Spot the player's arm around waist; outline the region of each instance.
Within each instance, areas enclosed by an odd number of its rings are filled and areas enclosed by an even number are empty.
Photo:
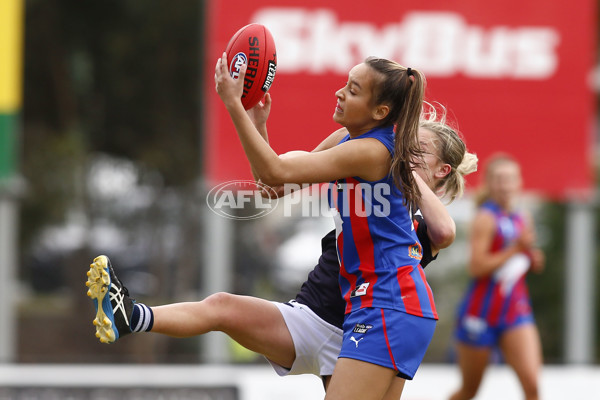
[[[419,187],[421,194],[418,204],[419,208],[424,219],[427,223],[427,234],[431,244],[431,250],[433,255],[437,254],[439,250],[448,247],[453,243],[456,233],[456,226],[454,221],[446,208],[440,199],[429,187],[415,171],[412,172]]]

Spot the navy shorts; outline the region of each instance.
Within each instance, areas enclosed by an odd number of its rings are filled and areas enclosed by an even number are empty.
[[[344,332],[341,351],[339,357],[359,360],[389,368],[398,371],[398,376],[407,379],[413,378],[423,358],[434,333],[436,323],[435,319],[419,317],[395,310],[375,308],[363,308],[352,312],[346,316],[343,326]]]

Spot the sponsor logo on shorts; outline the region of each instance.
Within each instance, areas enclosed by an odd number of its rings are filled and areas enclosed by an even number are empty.
[[[355,343],[356,348],[358,348],[358,345],[360,341],[364,339],[364,337],[359,338],[358,340],[353,336],[351,336],[350,339],[352,341]]]
[[[351,292],[351,297],[354,297],[363,296],[367,294],[367,290],[370,284],[369,282],[364,282],[356,288]]]
[[[352,332],[355,333],[364,334],[368,332],[373,326],[369,324],[359,323],[357,323],[353,329]]]

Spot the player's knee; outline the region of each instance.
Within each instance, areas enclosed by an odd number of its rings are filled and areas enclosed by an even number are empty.
[[[204,304],[210,312],[211,317],[216,325],[220,327],[227,322],[232,307],[234,303],[234,297],[236,296],[229,293],[223,292],[219,292],[211,295],[204,299],[203,302]]]
[[[211,295],[204,299],[205,304],[211,306],[212,310],[213,309],[225,310],[231,306],[234,295],[224,292],[218,292]]]

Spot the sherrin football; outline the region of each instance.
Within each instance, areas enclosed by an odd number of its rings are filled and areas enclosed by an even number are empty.
[[[277,63],[276,49],[272,35],[268,29],[262,24],[253,23],[243,27],[235,33],[229,42],[226,48],[227,59],[229,63],[228,69],[231,76],[236,79],[239,77],[240,69],[243,64],[247,64],[242,101],[243,106],[247,110],[255,106],[263,97],[270,88],[273,82],[275,75]]]

